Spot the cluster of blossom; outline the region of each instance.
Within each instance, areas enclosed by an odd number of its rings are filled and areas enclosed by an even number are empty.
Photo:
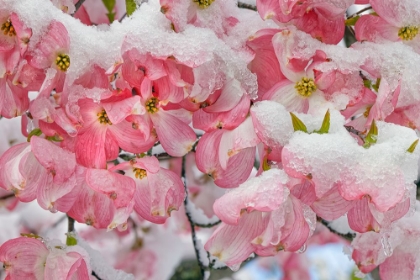
[[[0,187],[11,192],[21,202],[37,201],[44,210],[64,213],[78,222],[100,229],[130,230],[127,219],[135,213],[143,220],[158,224],[164,224],[175,210],[185,211],[193,227],[203,224],[193,218],[197,207],[209,222],[215,214],[222,223],[210,222],[215,229],[203,247],[209,254],[208,267],[220,262],[234,270],[251,255],[273,256],[282,251],[303,251],[319,220],[332,221],[346,215],[350,229],[358,233],[353,243],[353,257],[362,272],[367,273],[379,265],[382,279],[416,279],[420,274],[420,257],[414,248],[413,232],[420,233],[414,219],[419,151],[416,130],[420,125],[420,85],[417,75],[420,62],[420,1],[398,0],[276,0],[256,0],[258,12],[238,8],[234,0],[149,0],[128,17],[123,17],[124,1],[0,0],[0,114],[5,118],[22,117],[22,132],[29,141],[10,147],[0,158]],[[78,246],[50,245],[32,236],[10,240],[0,247],[0,257],[10,278],[59,279],[49,267],[60,266],[59,272],[75,279],[90,279],[89,255]],[[345,16],[352,4],[371,4],[370,14]],[[346,29],[353,33],[357,41],[348,48],[337,45],[343,38]],[[26,253],[24,264],[14,257]],[[29,92],[38,92],[30,101]],[[208,185],[208,176],[217,187]],[[113,18],[123,18],[108,25]],[[113,2],[112,8],[102,4]]]

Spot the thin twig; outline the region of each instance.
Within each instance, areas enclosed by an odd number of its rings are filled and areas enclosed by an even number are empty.
[[[209,271],[209,268],[204,265],[201,261],[200,256],[200,252],[198,247],[195,229],[195,224],[190,214],[187,209],[188,201],[188,192],[186,179],[185,172],[185,166],[186,158],[185,155],[182,159],[182,167],[181,176],[183,180],[184,184],[185,194],[185,198],[184,203],[186,215],[190,225],[191,229],[191,234],[195,252],[197,261],[200,268],[200,272],[204,280],[205,275],[205,271]]]
[[[101,280],[102,280],[93,270],[91,275],[95,277],[96,279]]]
[[[81,6],[82,6],[85,1],[86,0],[79,0],[75,5],[75,12],[72,14],[75,14]]]
[[[15,194],[13,193],[6,195],[2,197],[0,197],[0,200],[6,200],[10,198],[15,197]]]
[[[205,224],[201,224],[193,221],[194,224],[199,227],[206,228],[210,228],[217,225],[221,223],[221,220],[218,220],[217,222]]]
[[[68,218],[68,231],[69,233],[74,231],[75,230],[74,226],[75,222],[75,220],[69,216],[67,216]]]
[[[257,7],[253,5],[248,4],[240,2],[237,3],[239,4],[237,4],[239,8],[249,9],[250,10],[257,11]]]
[[[358,15],[359,15],[364,12],[372,9],[372,7],[370,6],[368,7],[367,7],[363,9],[362,9],[348,17],[346,18],[348,19],[352,18]]]

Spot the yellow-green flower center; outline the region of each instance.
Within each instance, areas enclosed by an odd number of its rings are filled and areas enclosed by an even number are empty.
[[[137,168],[133,168],[133,170],[134,174],[137,179],[142,179],[146,177],[147,177],[147,173],[145,169]]]
[[[9,20],[7,21],[1,25],[1,32],[2,30],[4,35],[9,35],[11,37],[16,35],[16,32],[14,27],[13,26],[12,22]]]
[[[412,40],[418,33],[418,29],[420,28],[413,26],[406,26],[408,27],[403,27],[399,29],[398,34],[399,37],[403,40]]]
[[[206,8],[210,6],[215,0],[194,0],[192,1],[198,4],[200,8]]]
[[[151,98],[147,100],[145,104],[146,110],[150,113],[156,113],[159,109],[158,110],[157,106],[159,102],[158,98],[154,97],[151,97]]]
[[[6,21],[6,22],[2,24],[1,29],[4,35],[13,36],[17,35],[16,34],[15,30],[10,20]]]
[[[106,125],[106,124],[111,125],[112,125],[112,123],[109,119],[105,110],[100,111],[102,112],[97,113],[98,119],[100,123]]]
[[[66,54],[59,54],[56,59],[56,64],[61,71],[66,72],[70,65],[70,57]]]
[[[297,90],[298,94],[304,97],[309,97],[317,88],[313,79],[304,77],[299,81],[296,83],[295,88]]]

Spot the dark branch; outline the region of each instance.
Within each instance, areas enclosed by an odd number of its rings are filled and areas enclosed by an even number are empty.
[[[372,7],[370,6],[368,7],[367,7],[363,9],[362,9],[348,17],[348,19],[352,18],[358,15],[359,15],[364,12],[372,9]]]
[[[13,193],[6,195],[2,197],[0,197],[0,200],[6,200],[10,198],[15,197],[15,194]]]
[[[69,216],[68,217],[68,232],[72,232],[76,229],[74,229],[75,220]]]
[[[221,220],[216,221],[218,222],[206,224],[201,224],[193,221],[194,224],[199,227],[206,228],[210,228],[217,225],[221,223]]]
[[[91,275],[95,277],[96,279],[101,280],[102,280],[93,270]]]
[[[75,10],[74,15],[78,10],[81,6],[82,6],[85,1],[86,0],[79,0],[75,5]]]
[[[185,195],[186,195],[184,202],[185,209],[187,218],[189,222],[191,229],[191,234],[195,252],[197,261],[200,268],[200,272],[204,280],[205,273],[208,269],[201,261],[200,256],[200,252],[198,247],[195,229],[195,224],[190,214],[187,209],[188,201],[188,192],[186,179],[185,172],[185,162],[186,160],[185,155],[182,159],[182,167],[181,176],[184,182]]]
[[[323,219],[318,217],[318,221],[320,222],[330,230],[330,232],[331,232],[342,237],[347,240],[352,241],[356,236],[356,234],[352,233],[348,233],[346,234],[340,233],[335,230],[330,226],[330,222],[327,221]]]
[[[257,11],[257,7],[253,5],[248,4],[240,2],[238,2],[238,7],[241,8],[247,9],[255,11]]]

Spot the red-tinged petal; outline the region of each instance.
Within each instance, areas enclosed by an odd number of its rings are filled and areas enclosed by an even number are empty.
[[[213,208],[217,216],[224,222],[228,224],[234,225],[238,224],[242,211],[246,210],[248,212],[255,210],[266,212],[279,208],[288,192],[285,188],[288,178],[286,174],[282,170],[276,169],[272,169],[261,174],[263,175],[251,179],[242,184],[237,188],[231,190],[223,196],[215,201]]]
[[[55,109],[52,103],[49,99],[42,96],[39,96],[39,97],[32,101],[30,107],[30,111],[32,116],[36,119],[51,123],[54,120],[55,116]]]
[[[406,14],[401,12],[401,10],[396,7],[392,8],[385,2],[380,0],[371,0],[370,3],[372,6],[374,10],[380,17],[384,19],[389,23],[395,26],[400,26],[402,22],[406,20],[402,17]]]
[[[148,151],[154,145],[155,141],[155,137],[152,135],[147,139],[144,138],[144,134],[140,130],[132,128],[132,124],[126,121],[124,121],[114,126],[113,124],[108,130],[108,133],[113,136],[107,138],[114,138],[119,147],[128,152],[135,153],[140,153]],[[116,151],[115,155],[118,155],[118,151]]]
[[[165,76],[153,82],[153,86],[158,96],[158,97],[161,101],[165,101],[165,103],[170,102],[174,103],[175,104],[181,102],[185,97],[184,87],[179,87],[173,84],[170,80],[168,76]]]
[[[111,222],[113,218],[114,214],[115,208],[111,199],[106,195],[100,192],[96,192],[89,187],[85,182],[81,187],[81,191],[78,196],[71,209],[67,213],[70,217],[74,218],[78,222],[87,224],[99,229],[103,229],[107,227]]]
[[[310,180],[306,178],[296,179],[301,181],[300,182],[292,187],[290,193],[297,198],[303,203],[309,206],[312,205],[313,202],[317,200],[317,197],[315,191],[314,183]]]
[[[48,256],[45,266],[45,280],[68,279],[74,279],[75,274],[81,276],[80,280],[88,280],[90,279],[86,264],[82,265],[83,260],[83,256],[78,253],[74,252],[70,252],[66,253],[64,250],[57,246],[57,247],[52,248],[51,252]],[[80,274],[76,272],[81,268]]]
[[[209,174],[213,176],[215,171],[220,168],[220,165],[218,155],[218,149],[223,132],[222,130],[218,130],[208,133],[206,133],[201,137],[196,149],[196,161],[197,167],[202,173]]]
[[[75,147],[75,151],[77,162],[82,165],[86,167],[99,168],[105,168],[106,166],[105,140],[107,129],[96,125],[91,125],[84,133],[78,136],[76,142]]]
[[[339,17],[335,19],[330,19],[325,17],[320,13],[313,10],[307,13],[306,13],[299,19],[294,21],[294,23],[299,29],[308,33],[314,38],[315,38],[326,44],[338,44],[344,36],[345,24],[343,17]],[[312,23],[316,23],[315,27]]]
[[[357,20],[355,27],[356,39],[359,41],[369,41],[376,42],[382,39],[386,39],[392,41],[399,41],[398,32],[399,28],[389,23],[381,17],[372,15],[364,15]]]
[[[319,216],[324,219],[330,221],[334,220],[342,216],[355,206],[355,202],[346,200],[341,196],[339,191],[337,187],[334,187],[329,191],[322,197],[314,202],[311,206],[312,210]]]
[[[44,266],[49,252],[46,246],[38,239],[25,237],[20,237],[5,242],[0,248],[0,262],[2,262],[9,277],[5,279],[44,279]]]
[[[159,162],[157,158],[153,156],[154,157],[150,157],[136,158],[133,164],[132,163],[133,167],[144,169],[153,174],[158,172],[160,169],[160,167]]]
[[[107,113],[109,119],[113,125],[121,123],[126,117],[132,114],[138,115],[142,115],[146,112],[144,106],[140,104],[140,96],[136,95],[129,98],[124,99],[120,101],[116,102],[103,103],[103,106]]]
[[[240,125],[245,119],[249,111],[250,105],[250,99],[248,95],[244,95],[239,103],[231,110],[227,112],[217,113],[207,113],[203,110],[196,111],[193,115],[193,127],[208,132],[213,130],[222,128],[227,129],[233,129]]]
[[[399,203],[395,206],[384,213],[387,218],[388,218],[390,222],[393,222],[400,219],[401,218],[409,211],[410,207],[410,198],[407,198],[406,200]]]
[[[18,86],[13,85],[10,81],[5,78],[0,78],[0,112],[3,117],[7,118],[11,118],[19,116],[23,114],[29,107],[29,101],[28,94],[27,90],[23,89]]]
[[[111,230],[117,228],[117,226],[119,230],[123,231],[127,229],[127,220],[133,211],[133,207],[135,203],[134,199],[132,200],[131,200],[127,207],[122,207],[115,210],[114,216],[111,222],[107,227],[107,230]]]
[[[31,138],[31,149],[33,153],[42,166],[46,169],[52,174],[55,183],[61,183],[67,180],[75,171],[76,165],[76,161],[75,154],[63,149],[49,141],[39,137],[35,136]]]
[[[357,232],[364,233],[369,231],[373,231],[378,232],[380,228],[380,226],[372,214],[369,207],[369,202],[367,197],[364,198],[356,202],[354,206],[348,213],[348,220],[350,228]]]
[[[385,260],[379,267],[379,271],[380,279],[384,280],[407,279],[415,279],[414,274],[418,257],[411,253],[407,253],[399,251],[397,251],[390,257]]]
[[[179,176],[173,172],[166,169],[162,168],[155,174],[151,174],[148,179],[149,183],[151,203],[151,212],[152,216],[170,216],[170,212],[174,210],[178,210],[184,200],[185,196],[184,186]]]
[[[160,110],[151,116],[158,136],[158,138],[166,152],[171,155],[176,157],[185,155],[187,153],[191,150],[192,146],[196,139],[196,135],[190,126],[179,119],[170,114],[168,114]]]
[[[229,158],[236,154],[243,149],[247,148],[256,147],[257,144],[260,143],[260,140],[256,134],[255,131],[252,120],[249,116],[244,122],[232,131],[225,130],[222,136],[220,141],[220,145],[218,150],[219,156],[219,161],[223,169],[226,169]]]
[[[250,148],[246,148],[242,150],[237,154],[229,158],[227,165],[226,170],[224,170],[220,167],[212,173],[213,178],[215,179],[214,183],[218,186],[224,188],[233,188],[246,181],[247,178],[249,177],[252,170],[255,158],[256,148],[252,147]]]
[[[111,172],[107,170],[93,169],[88,169],[86,175],[86,181],[89,186],[96,191],[103,193],[109,196],[114,202],[115,208],[125,207],[128,205],[133,197],[135,190],[135,183],[133,179],[129,177],[119,174]]]
[[[19,18],[17,14],[13,13],[12,13],[10,17],[10,19],[15,30],[16,34],[18,38],[18,42],[20,49],[20,53],[23,58],[28,46],[28,44],[32,35],[32,31],[30,28],[26,28],[23,23]]]
[[[139,215],[144,219],[157,224],[162,224],[167,220],[167,216],[152,215],[151,210],[152,206],[151,197],[151,193],[148,178],[144,178],[139,180],[135,180],[136,182],[136,191],[134,195],[134,200],[135,202],[134,209],[138,215]]]
[[[309,237],[310,229],[308,223],[305,219],[303,212],[303,206],[298,199],[294,198],[293,196],[289,196],[290,201],[291,199],[291,204],[284,207],[290,207],[289,210],[285,209],[285,224],[282,228],[281,232],[282,232],[280,244],[276,245],[286,251],[296,251],[300,249],[305,243]]]
[[[269,219],[264,219],[261,212],[255,211],[253,212],[244,214],[239,221],[238,225],[235,226],[222,223],[215,231],[207,242],[204,247],[211,255],[217,258],[233,269],[237,269],[242,262],[254,251],[254,247],[251,242],[258,235],[266,228]]]
[[[257,75],[258,89],[258,96],[261,97],[271,88],[277,83],[286,78],[285,77],[280,70],[280,66],[273,48],[272,41],[273,36],[281,30],[278,29],[264,29],[260,30],[248,40],[247,44],[255,53],[254,59],[249,63],[248,67],[251,71]]]
[[[274,18],[278,15],[282,14],[278,0],[258,0],[256,1],[257,7],[257,9],[262,19],[266,20],[274,17]]]
[[[203,110],[210,113],[219,112],[225,112],[233,109],[240,101],[245,92],[241,85],[239,81],[235,79],[230,79],[232,80],[227,81],[222,89],[221,94],[214,104],[204,108]]]
[[[266,93],[263,98],[265,100],[270,100],[275,101],[281,104],[289,111],[306,113],[308,109],[309,105],[307,98],[301,97],[297,92],[295,88],[295,84],[287,80],[283,80],[268,91]]]

